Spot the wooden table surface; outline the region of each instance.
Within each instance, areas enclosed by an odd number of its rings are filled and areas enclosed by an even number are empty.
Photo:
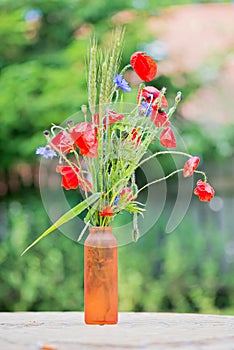
[[[197,314],[153,313],[119,313],[119,323],[116,325],[94,326],[86,326],[83,321],[83,313],[79,312],[20,312],[16,313],[0,313],[0,350],[29,350],[33,349],[54,350],[101,350],[136,349],[143,349],[166,350],[174,349],[197,350],[209,349],[210,350],[234,350],[234,316],[205,315]]]

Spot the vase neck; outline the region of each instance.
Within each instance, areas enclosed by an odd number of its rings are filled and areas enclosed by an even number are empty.
[[[92,234],[99,233],[112,233],[112,227],[110,226],[94,226],[89,228],[89,232]]]

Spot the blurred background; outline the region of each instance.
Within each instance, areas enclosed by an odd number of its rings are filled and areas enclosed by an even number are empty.
[[[85,67],[86,49],[94,31],[102,44],[108,40],[111,29],[117,25],[125,25],[127,30],[122,65],[128,64],[131,54],[137,50],[147,51],[158,63],[158,75],[153,84],[158,88],[167,86],[167,98],[171,104],[178,89],[182,91],[184,99],[175,117],[175,123],[190,152],[202,158],[202,166],[207,172],[209,181],[216,191],[216,197],[209,203],[200,203],[197,198],[193,198],[186,216],[173,233],[167,234],[165,228],[177,195],[177,179],[168,182],[167,204],[157,224],[135,244],[128,245],[119,249],[119,302],[121,311],[161,311],[233,314],[234,310],[234,149],[234,6],[233,1],[111,0],[17,0],[0,0],[0,245],[0,311],[53,310],[83,310],[83,247],[57,232],[45,239],[26,255],[20,258],[20,253],[40,233],[51,224],[41,202],[38,184],[38,172],[39,162],[35,155],[35,148],[44,144],[43,130],[49,128],[52,122],[58,124],[80,109],[81,105],[87,103]],[[132,103],[136,93],[135,89],[127,98]],[[134,77],[130,71],[127,78],[134,83]],[[164,160],[163,166],[168,170],[170,163]]]

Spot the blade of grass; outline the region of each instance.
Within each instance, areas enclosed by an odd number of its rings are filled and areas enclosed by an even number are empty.
[[[21,256],[23,255],[43,238],[65,223],[69,221],[86,209],[96,201],[100,197],[100,193],[95,193],[80,203],[63,215],[52,225],[41,235],[30,245],[22,252]]]

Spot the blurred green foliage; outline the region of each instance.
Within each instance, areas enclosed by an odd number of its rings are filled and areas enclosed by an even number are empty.
[[[94,31],[99,39],[104,43],[109,40],[108,31],[115,26],[115,22],[112,17],[118,10],[138,8],[141,3],[136,19],[127,23],[126,43],[123,58],[123,65],[128,64],[131,53],[138,49],[140,44],[153,40],[153,36],[147,29],[145,24],[149,15],[161,6],[172,5],[171,1],[148,1],[138,2],[122,0],[114,0],[110,2],[103,0],[94,1],[56,0],[51,1],[37,0],[20,0],[16,2],[6,0],[0,2],[0,111],[1,133],[0,141],[1,163],[1,168],[9,168],[12,164],[22,161],[32,162],[35,158],[33,157],[34,149],[45,142],[41,131],[50,127],[51,123],[59,124],[70,115],[79,110],[81,105],[87,102],[85,63],[86,53],[90,38]],[[198,145],[197,139],[201,147],[195,147],[198,153],[203,149],[211,154],[215,151],[216,156],[222,156],[222,151],[219,151],[220,142],[210,136],[205,135],[191,123],[183,126],[180,122],[180,129],[190,141],[191,146]],[[161,77],[155,81],[157,87],[167,86],[169,101],[179,89],[168,77]],[[199,80],[187,76],[187,85],[184,89],[185,98],[199,86]],[[225,139],[228,148],[233,148],[232,131],[229,138],[224,129]],[[126,101],[134,101],[134,93],[126,97]],[[194,3],[191,1],[177,1],[172,4]]]
[[[230,314],[234,312],[234,279],[233,274],[234,262],[233,255],[228,255],[232,247],[230,233],[226,232],[221,233],[215,224],[215,215],[202,226],[194,213],[194,208],[191,208],[180,226],[171,234],[164,234],[165,223],[168,215],[167,210],[150,232],[135,243],[119,248],[119,297],[120,311],[161,311],[219,313]],[[30,241],[34,239],[38,232],[38,226],[42,230],[49,225],[46,213],[42,211],[40,199],[32,195],[23,200],[16,199],[1,204],[1,213],[8,212],[8,224],[2,222],[0,253],[0,311],[44,310],[83,310],[83,246],[79,245],[56,232],[42,241],[31,251],[20,258],[20,254]]]
[[[1,166],[7,168],[13,163],[24,160],[32,163],[34,150],[37,146],[45,143],[42,131],[50,127],[51,123],[59,124],[70,115],[79,110],[81,105],[87,102],[87,96],[85,66],[85,60],[90,38],[93,30],[90,26],[91,31],[76,38],[75,29],[89,17],[90,8],[87,4],[81,7],[71,1],[23,1],[16,4],[5,2],[0,4],[1,16],[5,18],[0,25],[0,66],[1,70],[0,81],[0,115],[1,127],[0,150],[2,155]],[[128,39],[128,59],[130,54],[129,50],[134,50],[139,39],[137,35],[133,40]],[[119,7],[121,2],[114,1],[111,8],[112,12]],[[94,7],[99,5],[99,1],[92,8],[93,13],[96,13]],[[98,10],[99,17],[104,12]],[[103,7],[107,2],[102,2]],[[137,26],[135,22],[133,29]]]
[[[1,213],[7,212],[7,224],[2,223],[1,233],[7,235],[1,237],[0,254],[0,263],[1,267],[0,278],[0,311],[38,310],[74,310],[82,308],[83,290],[82,292],[83,280],[82,256],[83,252],[82,247],[65,238],[58,235],[51,236],[51,240],[45,241],[35,249],[33,253],[20,257],[21,252],[32,233],[38,232],[38,227],[45,228],[48,226],[46,215],[42,213],[41,202],[40,198],[34,196],[28,195],[24,203],[20,202],[16,199],[7,203],[5,207],[1,204]],[[10,231],[10,235],[6,234]]]

